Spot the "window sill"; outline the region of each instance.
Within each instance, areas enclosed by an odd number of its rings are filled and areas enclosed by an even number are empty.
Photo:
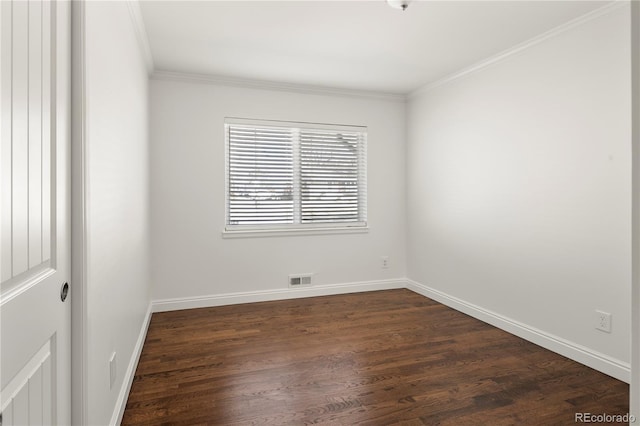
[[[283,229],[239,230],[224,230],[221,237],[225,239],[244,238],[276,237],[299,236],[326,235],[345,234],[361,234],[370,232],[368,227],[325,227],[327,228]]]

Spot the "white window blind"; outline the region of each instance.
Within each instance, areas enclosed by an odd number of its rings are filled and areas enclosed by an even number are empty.
[[[263,128],[239,126],[228,126],[229,152],[228,225],[251,225],[284,224],[293,222],[293,171],[292,132],[285,128]]]
[[[362,144],[361,134],[352,132],[324,131],[301,129],[300,133],[301,211],[301,219],[303,223],[324,222],[359,222],[361,217],[360,206],[362,202],[359,191],[360,185],[360,148]]]
[[[321,125],[301,123],[260,122],[236,119],[226,121],[225,127],[227,146],[227,230],[300,228],[329,226],[334,227],[366,227],[366,129],[362,127]]]

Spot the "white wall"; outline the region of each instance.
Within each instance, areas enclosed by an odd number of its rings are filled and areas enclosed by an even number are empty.
[[[240,292],[257,292],[287,288],[288,274],[315,272],[315,285],[336,284],[401,278],[405,276],[404,103],[397,101],[298,93],[155,79],[151,81],[151,190],[153,299],[191,298]],[[224,119],[228,117],[345,124],[368,126],[368,217],[370,232],[365,234],[298,236],[232,239],[223,239],[221,233],[225,224],[225,166]],[[380,259],[384,254],[390,258],[390,269],[381,270]]]
[[[408,277],[423,285],[542,332],[610,358],[623,366],[630,360],[631,185],[630,84],[629,5],[560,33],[487,67],[416,95],[408,106],[407,180],[408,184]],[[594,309],[601,309],[614,315],[611,335],[594,329]]]
[[[85,2],[86,58],[86,165],[86,257],[87,339],[88,407],[88,425],[106,425],[111,421],[125,377],[125,371],[134,353],[134,348],[145,320],[150,298],[149,264],[148,117],[148,80],[146,66],[139,48],[134,27],[125,2]],[[114,350],[117,354],[117,376],[114,386],[110,390],[109,359]]]

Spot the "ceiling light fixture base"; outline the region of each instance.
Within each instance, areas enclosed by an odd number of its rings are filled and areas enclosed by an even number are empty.
[[[409,5],[411,1],[412,0],[386,0],[388,5],[393,8],[405,11]]]

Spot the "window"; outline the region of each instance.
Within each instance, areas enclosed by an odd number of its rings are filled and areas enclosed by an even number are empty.
[[[227,176],[226,231],[292,230],[330,228],[366,228],[366,127],[233,119],[227,119],[225,123]]]

